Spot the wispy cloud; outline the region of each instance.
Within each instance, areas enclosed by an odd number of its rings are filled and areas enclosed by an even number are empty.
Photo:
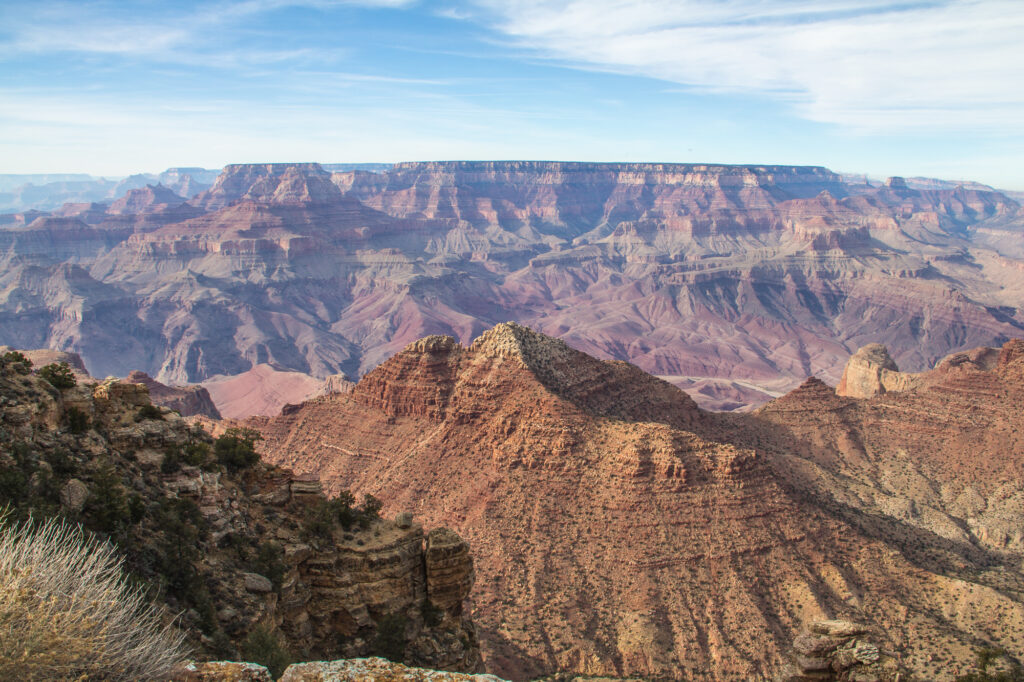
[[[210,47],[211,41],[203,41],[202,37],[223,28],[229,28],[242,19],[283,9],[306,8],[325,10],[342,7],[401,8],[413,5],[418,0],[245,0],[209,3],[194,7],[177,3],[135,5],[131,3],[116,5],[103,2],[20,2],[16,0],[0,9],[0,14],[8,39],[0,44],[10,53],[68,52],[146,56],[172,61],[189,61],[183,50]]]
[[[1024,14],[1020,0],[941,0],[899,3],[874,0],[794,0],[787,2],[745,0],[473,0],[488,12],[492,26],[515,44],[571,66],[647,76],[684,85],[692,91],[759,93],[789,101],[805,119],[873,131],[929,127],[934,128],[1017,129],[1024,118],[1024,89]]]

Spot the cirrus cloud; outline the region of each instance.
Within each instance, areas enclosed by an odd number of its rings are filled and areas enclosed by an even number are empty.
[[[723,0],[475,0],[487,23],[516,45],[571,66],[645,76],[680,84],[695,92],[762,93],[789,101],[803,118],[863,130],[948,129],[964,128],[1018,134],[1024,111],[1024,39],[1024,6],[1017,0],[950,0],[894,3],[875,0]]]

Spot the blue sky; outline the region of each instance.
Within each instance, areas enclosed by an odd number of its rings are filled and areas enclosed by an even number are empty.
[[[893,2],[874,0],[457,0],[294,0],[74,2],[0,1],[0,172],[84,172],[111,176],[183,165],[214,167],[237,162],[288,161],[356,162],[443,159],[539,159],[814,164],[842,171],[974,179],[1007,189],[1024,189],[1024,3],[1019,0],[948,0]]]

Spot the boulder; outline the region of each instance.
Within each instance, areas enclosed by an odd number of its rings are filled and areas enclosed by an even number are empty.
[[[64,509],[71,512],[79,512],[83,507],[88,498],[89,494],[88,488],[82,481],[73,478],[66,483],[61,490],[60,495],[61,504]]]
[[[243,573],[244,586],[247,591],[255,593],[270,593],[273,589],[273,584],[269,579],[261,575],[254,573]]]

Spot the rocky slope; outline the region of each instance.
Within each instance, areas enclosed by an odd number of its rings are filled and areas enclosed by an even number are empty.
[[[810,380],[799,389],[757,411],[757,423],[778,428],[758,429],[757,436],[763,447],[772,448],[805,490],[816,490],[839,504],[875,515],[889,516],[903,525],[925,531],[970,548],[982,548],[1002,562],[1017,562],[1024,551],[1024,496],[1018,483],[1024,468],[1024,432],[1021,428],[1024,405],[1024,341],[1012,340],[999,349],[982,348],[949,356],[934,369],[863,399],[844,397],[820,382]],[[851,359],[848,375],[864,365],[859,353]],[[870,351],[884,357],[885,349],[877,346]]]
[[[316,480],[253,460],[247,434],[231,432],[216,440],[169,409],[151,405],[146,384],[111,380],[58,390],[20,364],[0,360],[0,506],[8,505],[14,518],[62,516],[115,543],[123,551],[129,573],[176,614],[197,654],[211,657],[269,656],[274,648],[293,659],[340,658],[380,653],[424,667],[475,671],[481,662],[474,627],[462,608],[475,579],[468,544],[444,527],[426,531],[407,514],[393,522],[379,518],[369,501],[360,507],[326,501]]]
[[[882,186],[852,183],[817,167],[531,162],[401,163],[386,171],[328,171],[315,164],[228,165],[209,190],[180,205],[152,186],[114,209],[86,204],[54,215],[26,214],[0,226],[0,343],[76,351],[102,376],[139,369],[165,383],[194,383],[268,364],[320,378],[336,374],[361,376],[420,336],[448,334],[465,343],[496,322],[513,318],[599,357],[624,360],[695,391],[702,403],[721,408],[745,407],[775,397],[813,373],[836,383],[849,354],[867,342],[885,343],[901,368],[921,371],[954,350],[1001,343],[1023,329],[1024,256],[1019,247],[1024,215],[1017,201],[981,187],[912,188],[896,179]]]
[[[349,394],[315,399],[276,418],[250,421],[266,436],[264,455],[272,461],[320,476],[329,490],[344,488],[376,494],[390,511],[411,510],[430,522],[448,524],[473,543],[478,579],[473,604],[488,670],[517,680],[552,671],[681,679],[764,679],[782,670],[794,639],[809,622],[838,617],[877,625],[882,646],[922,679],[950,680],[956,672],[953,661],[970,661],[972,648],[989,642],[1024,657],[1024,582],[1019,561],[993,551],[835,499],[793,471],[811,466],[817,455],[800,447],[802,435],[785,430],[769,414],[795,402],[832,419],[834,401],[853,402],[814,382],[756,415],[704,414],[683,392],[627,363],[598,361],[560,342],[514,324],[500,324],[466,347],[443,335],[422,338],[363,378]],[[976,430],[964,432],[960,448],[988,435]],[[993,432],[993,444],[1007,434]]]

